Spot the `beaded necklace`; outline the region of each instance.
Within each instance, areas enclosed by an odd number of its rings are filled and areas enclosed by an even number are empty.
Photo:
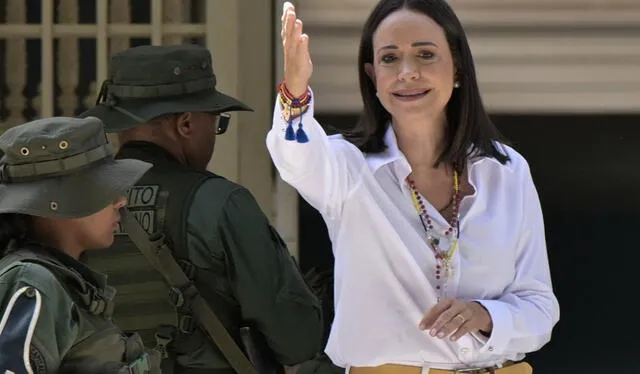
[[[427,240],[428,245],[432,250],[436,259],[436,266],[435,271],[436,279],[439,283],[436,288],[442,296],[447,281],[453,274],[453,270],[451,262],[457,249],[460,231],[459,228],[459,214],[460,192],[458,173],[454,169],[454,191],[451,204],[453,210],[452,215],[448,222],[449,226],[443,234],[439,235],[435,232],[432,220],[427,211],[421,195],[417,190],[414,181],[407,177],[407,182],[411,190],[413,203],[422,224]]]

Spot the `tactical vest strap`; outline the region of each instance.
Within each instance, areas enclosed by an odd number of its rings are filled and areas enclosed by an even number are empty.
[[[175,336],[175,326],[160,326],[157,330],[155,334],[156,344],[155,350],[159,352],[163,360],[169,357],[168,345],[174,340]]]
[[[196,331],[197,325],[196,321],[191,314],[185,313],[179,315],[178,322],[178,329],[180,333],[189,335],[194,333]]]
[[[194,333],[197,327],[197,325],[191,313],[191,301],[198,293],[198,291],[193,283],[189,282],[185,287],[169,287],[169,297],[171,301],[176,308],[178,319],[177,328],[180,333],[189,335]]]
[[[178,263],[181,268],[187,277],[188,278],[193,281],[195,280],[198,274],[198,270],[196,266],[191,262],[186,260],[179,260]]]
[[[113,300],[103,297],[99,289],[94,285],[88,282],[78,273],[72,269],[63,265],[51,256],[44,253],[36,253],[29,249],[25,248],[8,253],[3,259],[3,263],[22,262],[29,262],[36,263],[46,268],[54,274],[64,285],[70,284],[74,291],[72,294],[76,295],[81,302],[83,307],[93,315],[101,315],[108,319],[113,315],[114,309],[114,304]],[[70,280],[72,282],[65,282]]]
[[[101,315],[107,318],[113,317],[112,316],[115,308],[113,300],[107,299],[99,295],[99,292],[97,288],[90,284],[86,283],[86,288],[83,293],[77,292],[84,305],[87,310],[93,315]]]
[[[179,291],[184,302],[188,303],[189,307],[203,329],[218,347],[234,370],[240,374],[257,374],[257,371],[238,346],[213,311],[202,297],[187,275],[174,258],[166,244],[163,235],[155,235],[150,238],[146,232],[140,225],[136,219],[126,208],[121,208],[121,220],[130,238],[151,263],[162,275],[170,286]]]

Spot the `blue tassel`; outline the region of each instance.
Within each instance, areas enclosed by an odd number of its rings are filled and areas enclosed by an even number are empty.
[[[302,119],[299,124],[299,127],[297,131],[296,132],[296,141],[299,143],[305,143],[309,141],[308,137],[303,128]]]
[[[297,130],[294,134],[293,125],[293,120],[291,117],[291,108],[299,108],[301,107],[300,103],[297,99],[293,101],[289,107],[289,118],[288,125],[285,132],[285,139],[289,141],[295,140],[299,143],[305,143],[309,141],[308,137],[303,128],[302,119],[303,115],[301,112],[299,125]]]
[[[296,139],[292,124],[293,120],[291,118],[288,122],[288,125],[286,129],[285,135],[285,139],[289,141],[292,141]]]

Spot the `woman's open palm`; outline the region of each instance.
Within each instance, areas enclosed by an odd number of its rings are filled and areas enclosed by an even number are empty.
[[[285,84],[290,93],[296,97],[302,96],[307,90],[308,84],[311,77],[313,68],[309,52],[309,39],[308,35],[302,33],[303,26],[301,20],[296,17],[295,8],[290,2],[285,2],[283,7],[281,36],[283,45],[284,59],[284,78]]]

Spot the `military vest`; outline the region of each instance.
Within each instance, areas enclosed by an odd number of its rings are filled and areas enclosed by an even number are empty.
[[[217,347],[197,325],[189,310],[180,307],[181,295],[178,290],[169,289],[162,277],[129,238],[120,226],[116,232],[114,244],[108,249],[86,251],[83,260],[92,268],[108,275],[110,284],[118,290],[115,300],[117,307],[114,313],[114,322],[125,331],[138,333],[146,345],[163,352],[163,359],[172,363],[170,368],[163,363],[163,371],[180,373],[179,369],[173,368],[173,361],[177,360],[181,367],[187,367],[195,351],[199,357],[214,357],[216,362],[207,362],[214,367],[227,367],[226,361]],[[224,179],[212,173],[187,169],[175,160],[163,149],[151,144],[135,142],[125,145],[117,158],[134,158],[155,164],[130,190],[127,207],[148,234],[162,233],[175,258],[187,276],[192,279],[202,295],[235,340],[240,343],[241,314],[239,306],[220,296],[220,279],[225,278],[226,270],[222,268],[212,270],[190,262],[186,239],[186,221],[196,190],[206,181],[218,178],[222,183]]]
[[[79,332],[71,348],[63,358],[59,372],[64,373],[136,374],[160,374],[160,353],[145,349],[143,342],[137,334],[127,335],[111,321],[111,317],[113,310],[112,292],[108,292],[87,281],[79,272],[67,266],[40,248],[27,248],[10,251],[0,259],[0,275],[21,264],[27,262],[39,264],[49,270],[63,286],[68,294],[78,307],[78,320]]]

